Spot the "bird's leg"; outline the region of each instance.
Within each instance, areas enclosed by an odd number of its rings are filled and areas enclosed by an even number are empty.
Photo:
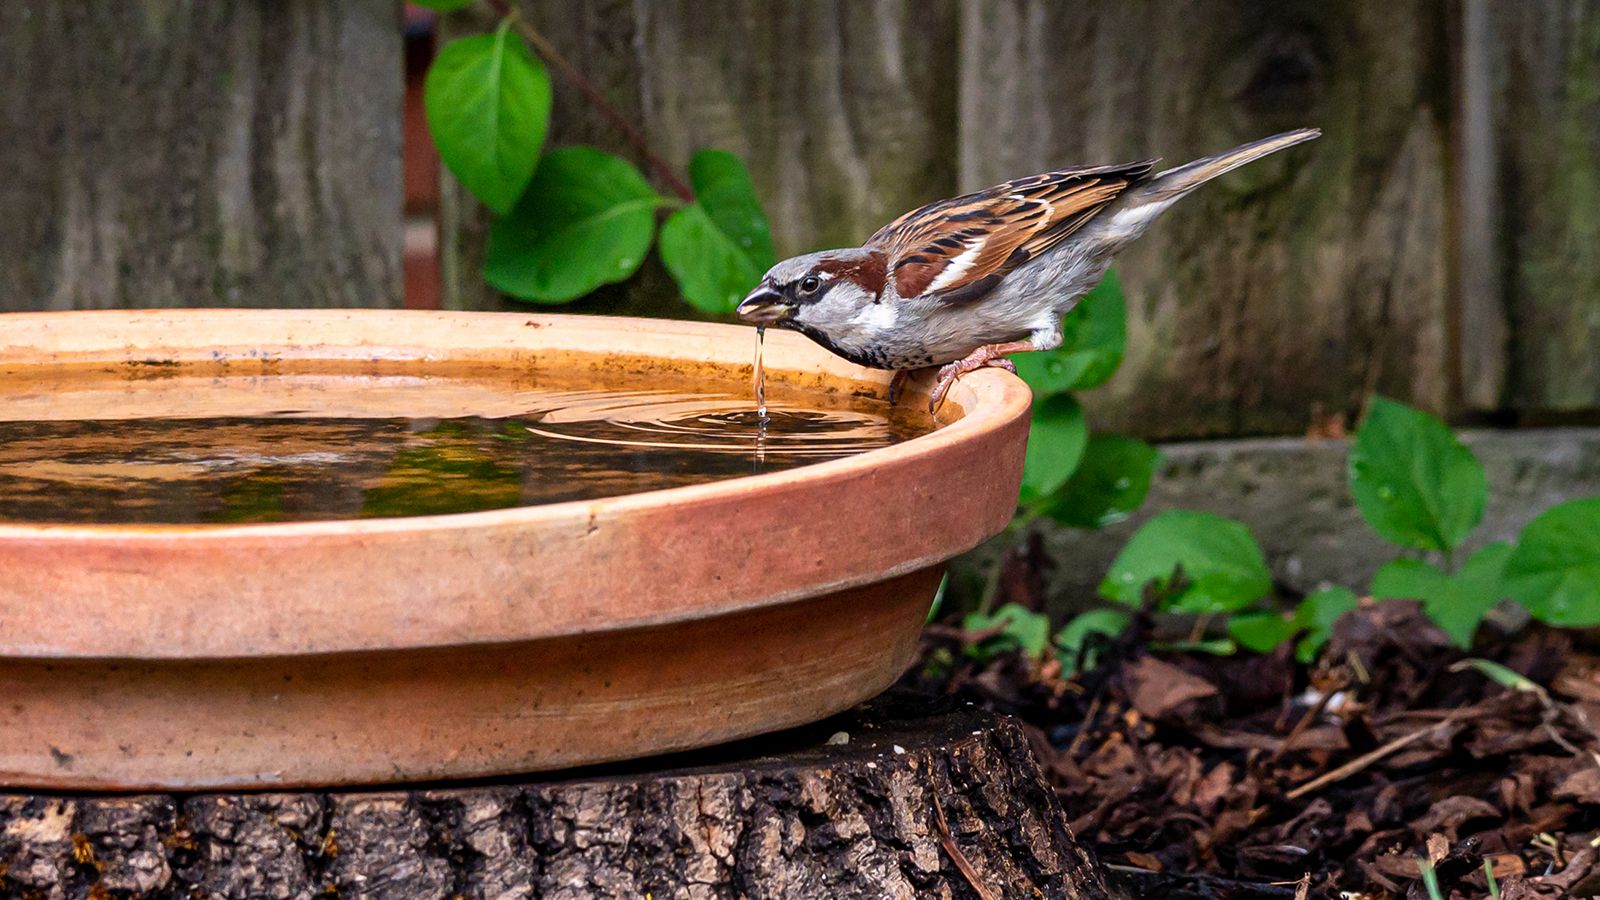
[[[929,404],[929,413],[936,413],[957,377],[983,367],[994,366],[1015,373],[1015,366],[1005,356],[1012,353],[1032,351],[1041,348],[1032,339],[980,346],[963,359],[945,365],[940,370],[937,381],[930,395]]]

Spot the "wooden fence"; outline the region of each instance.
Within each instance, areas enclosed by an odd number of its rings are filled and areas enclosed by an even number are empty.
[[[1600,9],[1596,0],[1072,0],[517,0],[523,14],[569,54],[668,159],[681,163],[696,147],[723,147],[747,158],[772,216],[780,253],[855,243],[900,210],[965,189],[1060,165],[1162,156],[1174,163],[1292,126],[1320,125],[1324,138],[1230,175],[1181,204],[1119,263],[1129,302],[1130,350],[1122,373],[1086,398],[1094,425],[1157,437],[1301,431],[1315,407],[1352,411],[1373,390],[1466,418],[1485,413],[1520,421],[1591,414],[1600,407]],[[99,14],[65,12],[59,4],[0,5],[0,113],[12,175],[0,180],[0,308],[178,304],[398,304],[398,8],[385,0],[191,2],[98,5]],[[440,231],[446,307],[500,308],[477,274],[486,218],[471,200],[445,184]],[[567,86],[558,84],[555,140],[627,149]],[[660,313],[670,281],[650,266],[632,288],[609,291],[577,308]],[[468,13],[443,24],[448,35],[482,26]]]

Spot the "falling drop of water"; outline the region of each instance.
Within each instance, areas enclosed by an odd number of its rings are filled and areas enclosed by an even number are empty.
[[[753,370],[754,386],[757,403],[758,423],[763,436],[770,421],[767,407],[764,382],[764,366],[763,362],[765,325],[756,327],[756,350]]]

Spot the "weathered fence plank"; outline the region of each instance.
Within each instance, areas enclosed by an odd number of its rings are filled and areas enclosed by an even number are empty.
[[[520,0],[519,9],[601,89],[623,114],[635,119],[659,155],[681,170],[696,149],[727,149],[745,158],[768,210],[780,254],[860,243],[870,232],[907,208],[944,196],[955,186],[956,75],[954,63],[956,4],[950,0],[799,1],[757,0],[565,3],[552,0]],[[447,182],[442,245],[446,255],[445,306],[457,308],[497,308],[501,302],[480,283],[484,211]],[[586,142],[632,157],[623,141],[558,77],[552,143]],[[582,303],[585,309],[665,311],[661,292],[675,290],[658,269],[647,265],[644,283]],[[481,27],[483,20],[467,17],[448,24],[447,35]]]
[[[1490,19],[1482,50],[1492,61],[1494,94],[1488,97],[1498,164],[1494,189],[1500,223],[1500,250],[1505,282],[1501,287],[1510,311],[1511,370],[1508,377],[1511,406],[1532,413],[1600,408],[1600,192],[1600,5],[1586,0],[1529,0],[1516,3],[1489,3]]]
[[[387,0],[186,3],[0,4],[0,134],[4,134],[5,173],[0,185],[0,310],[180,306],[400,306],[400,159],[401,45],[398,4]]]
[[[1449,401],[1447,138],[1448,95],[1445,4],[1430,2],[1200,2],[1181,5],[1009,0],[963,7],[961,182],[967,188],[1054,166],[1163,156],[1169,165],[1295,126],[1320,125],[1325,137],[1229,175],[1180,203],[1118,263],[1129,302],[1129,353],[1123,369],[1107,388],[1086,397],[1095,425],[1158,436],[1302,431],[1316,402],[1334,410],[1352,409],[1373,388],[1439,410]]]

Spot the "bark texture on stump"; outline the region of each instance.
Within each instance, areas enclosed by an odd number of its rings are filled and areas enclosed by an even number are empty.
[[[118,796],[0,795],[0,894],[54,898],[132,895],[256,897],[535,897],[568,900],[597,897],[708,898],[1101,898],[1111,896],[1092,858],[1076,844],[1015,723],[970,707],[943,710],[890,708],[880,703],[808,729],[669,761],[678,768],[660,771],[608,769],[561,781],[369,792]]]

